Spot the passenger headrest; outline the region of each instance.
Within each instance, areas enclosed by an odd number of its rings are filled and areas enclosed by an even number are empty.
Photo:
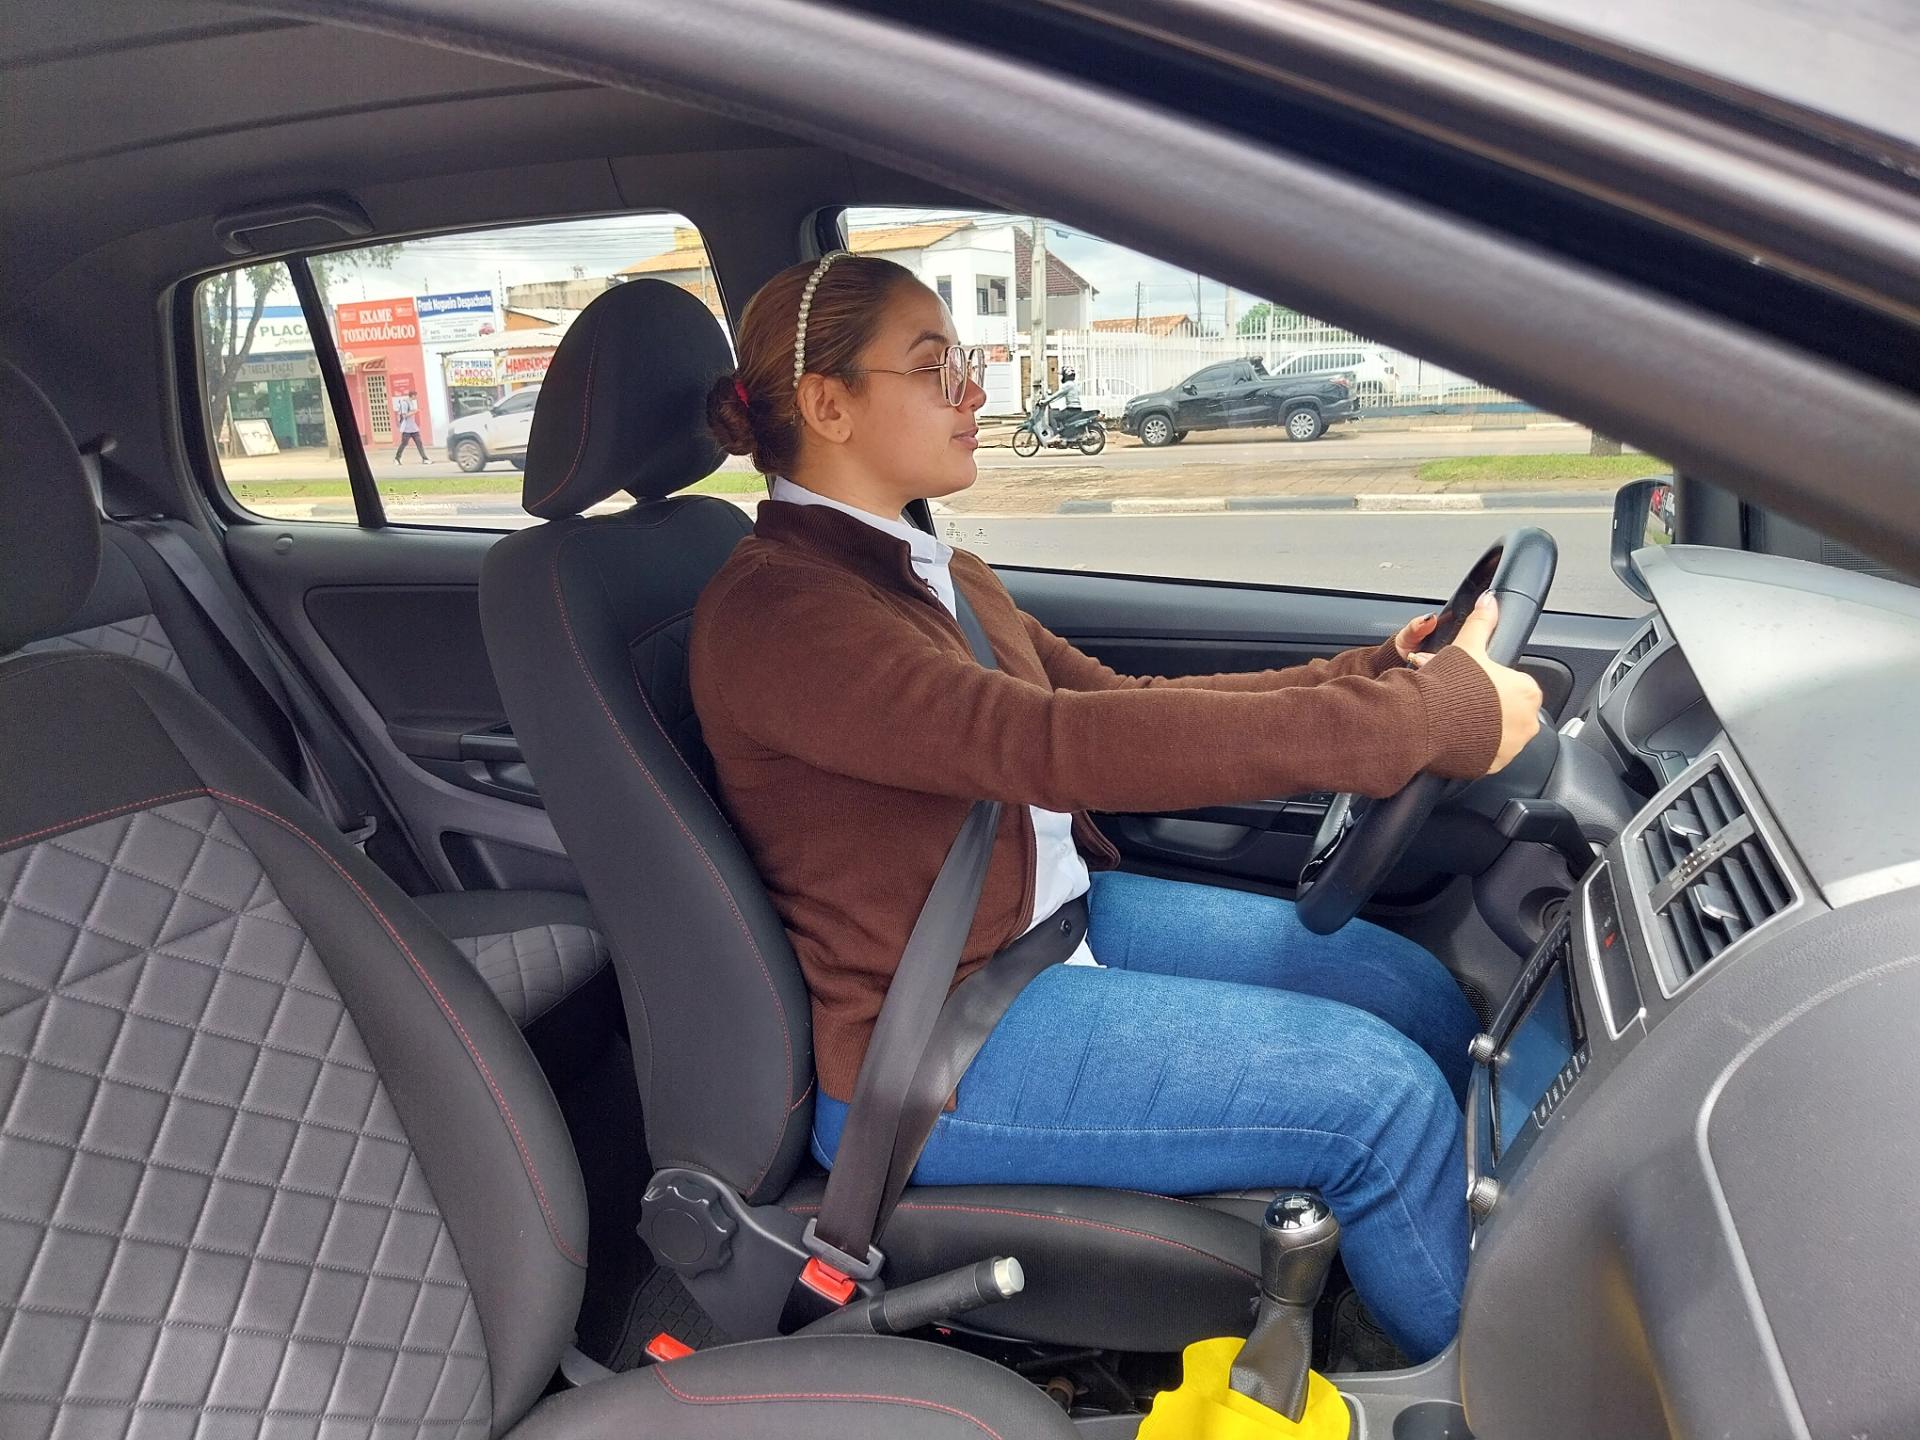
[[[668,281],[641,279],[621,284],[595,298],[572,324],[554,354],[536,406],[526,458],[522,507],[539,518],[569,517],[622,490],[642,500],[661,498],[714,472],[725,456],[706,425],[706,397],[714,380],[734,365],[722,326],[701,301]]]
[[[76,443],[52,405],[34,384],[11,364],[0,360],[0,655],[56,629],[85,603],[99,570],[101,543],[99,512]]]

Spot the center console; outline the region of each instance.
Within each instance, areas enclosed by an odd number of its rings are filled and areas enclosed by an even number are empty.
[[[1475,1063],[1467,1103],[1467,1200],[1477,1223],[1486,1220],[1593,1064],[1596,1040],[1603,1048],[1619,1041],[1639,1012],[1639,988],[1619,918],[1609,862],[1601,861],[1588,873],[1560,918],[1530,956],[1488,1031],[1476,1037],[1471,1051]]]

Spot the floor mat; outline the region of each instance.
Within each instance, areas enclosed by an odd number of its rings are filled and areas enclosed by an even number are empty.
[[[705,1313],[677,1275],[665,1267],[656,1267],[634,1294],[621,1341],[608,1365],[619,1372],[652,1363],[645,1353],[645,1346],[662,1331],[697,1350],[729,1343],[729,1338]]]
[[[1410,1363],[1363,1304],[1356,1290],[1347,1288],[1335,1298],[1329,1330],[1327,1374],[1364,1372],[1404,1368]]]

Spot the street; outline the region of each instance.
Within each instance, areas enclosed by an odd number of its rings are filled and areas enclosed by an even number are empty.
[[[1591,438],[1588,429],[1568,423],[1529,428],[1476,429],[1416,428],[1367,432],[1338,426],[1316,442],[1293,444],[1278,430],[1260,432],[1259,438],[1246,438],[1233,432],[1196,433],[1177,445],[1150,448],[1120,434],[1116,425],[1109,425],[1109,447],[1096,459],[1077,463],[1100,464],[1110,469],[1163,468],[1173,465],[1248,464],[1322,464],[1349,461],[1389,462],[1478,455],[1525,455],[1587,452]],[[983,445],[976,455],[981,469],[1008,469],[1074,463],[1078,459],[1072,451],[1049,451],[1025,461],[1003,446]]]
[[[1150,574],[1394,594],[1421,600],[1444,600],[1487,546],[1511,528],[1535,524],[1554,535],[1560,546],[1558,573],[1548,605],[1554,609],[1623,616],[1643,614],[1647,606],[1622,585],[1609,567],[1610,513],[1602,509],[1543,509],[1474,512],[1374,513],[1342,511],[1143,516],[957,517],[942,522],[942,536],[996,564]]]

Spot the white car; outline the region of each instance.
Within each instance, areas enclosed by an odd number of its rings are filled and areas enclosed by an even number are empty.
[[[523,469],[532,421],[540,387],[535,385],[511,393],[489,409],[466,415],[453,422],[447,433],[446,448],[448,456],[465,473],[478,473],[495,460],[506,460]]]
[[[1392,404],[1398,399],[1399,383],[1396,368],[1385,351],[1375,347],[1334,345],[1315,347],[1281,354],[1269,369],[1276,376],[1345,374],[1352,377],[1356,403],[1362,407]]]

